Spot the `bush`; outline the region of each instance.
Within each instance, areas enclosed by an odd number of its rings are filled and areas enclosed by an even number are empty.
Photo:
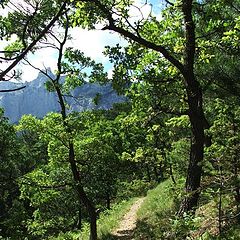
[[[124,199],[128,199],[134,197],[141,196],[145,196],[147,193],[147,191],[155,187],[156,186],[156,182],[149,182],[145,180],[136,179],[130,182],[124,182],[120,183],[119,187],[118,194],[117,198]]]

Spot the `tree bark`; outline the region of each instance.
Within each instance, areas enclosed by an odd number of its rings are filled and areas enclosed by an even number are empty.
[[[181,204],[179,211],[179,215],[183,215],[184,212],[194,211],[197,206],[198,201],[200,192],[200,185],[202,173],[202,162],[204,154],[204,142],[205,142],[203,121],[204,115],[202,105],[201,89],[199,87],[198,91],[188,93],[189,115],[190,120],[192,129],[193,137],[191,145],[190,154],[189,165],[188,167],[185,188],[186,195],[184,199]]]
[[[145,169],[146,167],[147,178],[148,176],[148,182],[151,182],[152,178],[151,180],[151,175],[149,167],[149,165],[147,162]]]
[[[202,100],[202,90],[198,82],[195,77],[194,71],[195,43],[195,28],[192,16],[192,0],[183,0],[182,10],[184,17],[186,40],[184,66],[185,64],[185,72],[183,75],[185,82],[187,93],[187,100],[189,108],[189,118],[191,123],[191,127],[193,136],[191,146],[189,163],[185,187],[185,197],[182,202],[180,206],[178,214],[182,216],[184,212],[192,211],[193,214],[197,206],[198,201],[200,193],[200,187],[202,172],[202,162],[204,155],[204,146],[205,140],[204,129],[206,120],[203,109]]]
[[[78,230],[82,230],[82,210],[80,205],[78,212],[78,216],[77,227]]]
[[[110,193],[109,189],[106,193],[106,206],[109,211],[111,207],[110,204],[111,206],[111,199],[109,191]]]
[[[81,181],[80,175],[78,171],[75,159],[74,146],[72,142],[70,140],[69,145],[69,161],[71,168],[71,172],[72,170],[73,177],[76,183],[76,188],[79,200],[84,204],[88,212],[88,213],[90,220],[90,240],[96,240],[97,238],[97,231],[96,218],[97,220],[96,210],[93,204],[89,199],[86,194],[82,186]]]

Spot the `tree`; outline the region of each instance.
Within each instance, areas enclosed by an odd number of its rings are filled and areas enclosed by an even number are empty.
[[[186,0],[179,2],[175,2],[173,7],[171,5],[171,10],[181,18],[183,25],[178,26],[184,28],[181,38],[183,38],[184,48],[181,52],[181,58],[175,56],[174,52],[170,50],[161,42],[161,38],[157,38],[155,42],[149,33],[153,28],[158,29],[158,21],[153,18],[142,20],[132,24],[127,19],[129,15],[128,11],[123,11],[119,3],[115,5],[113,4],[107,5],[106,1],[100,1],[96,0],[89,3],[86,1],[81,1],[76,4],[77,9],[75,17],[77,23],[80,25],[84,22],[78,12],[93,7],[96,7],[88,14],[95,22],[99,15],[107,21],[103,29],[114,31],[122,35],[126,38],[138,43],[146,48],[156,51],[164,57],[168,61],[179,71],[184,82],[187,97],[188,111],[188,115],[191,123],[192,135],[192,140],[186,184],[186,196],[181,205],[179,212],[180,215],[187,211],[193,210],[196,208],[199,196],[199,191],[201,179],[202,171],[201,163],[203,159],[204,147],[207,138],[204,133],[204,129],[209,128],[204,112],[202,102],[202,89],[199,82],[196,78],[194,69],[195,59],[196,45],[195,26],[193,18],[193,0]],[[112,12],[117,12],[120,17],[116,19]],[[125,8],[130,7],[129,1],[125,6]],[[94,22],[87,18],[90,22],[89,27]]]
[[[62,140],[64,143],[64,147],[67,148],[68,155],[67,159],[70,166],[71,172],[74,182],[74,188],[76,191],[78,201],[79,213],[81,210],[81,203],[86,207],[90,220],[90,239],[93,240],[97,239],[97,224],[96,226],[97,215],[94,203],[84,188],[84,183],[81,170],[78,166],[76,158],[76,152],[74,139],[75,135],[74,126],[71,125],[71,119],[67,112],[67,104],[64,97],[64,93],[69,92],[69,88],[73,88],[82,83],[87,76],[87,74],[82,71],[84,68],[91,67],[92,69],[90,78],[94,79],[97,76],[104,78],[106,75],[103,71],[103,67],[101,64],[97,64],[89,58],[84,56],[80,51],[69,48],[64,52],[64,47],[68,37],[69,25],[70,21],[68,13],[66,11],[63,17],[59,19],[64,27],[64,33],[62,38],[52,32],[52,35],[57,42],[58,46],[53,46],[58,50],[57,71],[55,76],[51,76],[48,72],[37,68],[28,61],[28,64],[41,72],[50,79],[46,84],[50,91],[55,91],[60,105],[61,113],[61,120],[60,125],[66,139]],[[69,74],[65,79],[64,83],[62,83],[62,74]],[[56,134],[52,135],[57,139],[60,137]],[[76,63],[80,64],[76,67]]]
[[[28,212],[25,208],[24,202],[19,199],[20,192],[17,180],[25,173],[28,168],[28,162],[22,155],[21,148],[21,144],[19,140],[16,135],[14,128],[8,121],[7,117],[4,117],[4,113],[2,109],[0,109],[0,151],[0,160],[1,164],[0,169],[0,230],[0,236],[4,238],[10,236],[14,237],[18,236],[22,236],[27,232],[22,222],[28,215]],[[12,230],[14,225],[14,231]]]
[[[236,102],[236,98],[232,97],[224,100],[218,98],[213,101],[211,105],[212,111],[211,111],[215,116],[213,123],[209,131],[211,132],[214,142],[211,147],[207,150],[206,157],[209,163],[205,163],[205,166],[207,174],[204,181],[210,181],[213,183],[208,183],[216,192],[221,193],[220,198],[229,198],[228,203],[226,207],[221,206],[221,219],[225,218],[228,222],[231,219],[238,219],[240,199],[239,178],[239,154],[237,149],[239,148],[239,119],[238,115],[239,111],[239,107]],[[228,209],[232,209],[229,212]]]
[[[58,22],[59,18],[63,15],[67,8],[67,0],[62,3],[57,1],[27,1],[27,0],[15,5],[15,3],[11,1],[4,1],[0,7],[5,8],[9,5],[15,8],[13,12],[9,12],[7,17],[0,17],[0,23],[1,39],[10,39],[15,33],[18,39],[12,43],[5,48],[0,50],[0,58],[1,62],[6,62],[10,64],[4,69],[0,71],[0,81],[7,81],[13,78],[18,76],[17,72],[14,69],[20,61],[27,57],[27,54],[32,51],[33,53],[37,48],[39,46],[35,46],[45,37],[51,34],[53,26]],[[12,69],[14,71],[11,73]]]
[[[135,5],[128,1],[115,3],[108,1],[93,0],[95,1],[80,1],[76,2],[76,11],[73,24],[94,29],[95,24],[100,22],[105,25],[101,30],[108,30],[116,32],[128,39],[131,44],[137,43],[143,46],[143,49],[147,49],[155,51],[159,54],[159,59],[164,58],[178,71],[179,77],[183,82],[186,95],[187,111],[191,125],[192,137],[190,151],[190,156],[185,189],[186,189],[186,196],[181,205],[179,211],[180,216],[187,211],[195,211],[199,197],[202,172],[202,163],[204,155],[204,145],[209,147],[211,143],[210,138],[203,132],[210,127],[205,115],[203,107],[203,94],[202,85],[205,77],[197,72],[199,65],[205,62],[204,67],[208,68],[208,63],[210,58],[208,55],[204,56],[204,47],[201,46],[201,39],[207,39],[217,32],[218,36],[223,37],[224,33],[221,29],[219,23],[224,20],[224,14],[210,16],[211,6],[219,9],[227,5],[227,9],[235,9],[237,12],[238,6],[236,1],[231,1],[227,3],[224,1],[215,1],[211,2],[207,1],[196,2],[191,0],[174,1],[173,3],[166,1],[168,6],[162,13],[161,20],[151,16],[132,22],[129,9]],[[213,26],[208,26],[207,19],[213,19]],[[208,31],[207,34],[201,35],[201,29]],[[237,33],[234,29],[234,37]],[[229,28],[232,24],[227,24]],[[129,69],[132,66],[130,62]],[[83,12],[87,12],[86,16]]]
[[[0,141],[1,149],[0,157],[1,163],[1,176],[0,180],[1,188],[1,196],[0,200],[1,204],[0,214],[1,218],[0,226],[1,230],[1,235],[5,236],[7,229],[4,225],[4,222],[7,218],[8,212],[12,205],[15,198],[18,193],[18,189],[15,182],[15,176],[19,174],[19,167],[14,160],[16,156],[12,150],[16,147],[16,141],[14,132],[13,127],[10,126],[7,120],[3,115],[3,111],[1,108],[0,113],[0,125],[1,137]],[[12,149],[8,148],[10,145]]]
[[[185,114],[189,118],[191,130],[190,154],[185,187],[186,195],[179,209],[179,215],[189,211],[195,211],[200,193],[201,178],[203,173],[202,166],[204,155],[204,146],[211,146],[211,139],[205,132],[210,126],[207,120],[203,105],[203,87],[208,87],[209,81],[217,74],[212,74],[209,80],[204,72],[211,72],[212,67],[217,70],[218,56],[226,57],[219,52],[218,46],[232,50],[236,58],[239,49],[237,44],[239,36],[238,31],[239,26],[238,7],[237,1],[204,1],[182,0],[171,2],[166,0],[166,8],[162,11],[160,20],[152,15],[138,19],[132,22],[131,15],[131,9],[135,5],[130,1],[120,1],[116,2],[107,0],[80,0],[70,2],[71,26],[80,26],[94,29],[99,22],[105,26],[101,29],[116,32],[128,39],[132,47],[128,48],[125,54],[121,53],[118,48],[113,49],[112,60],[115,64],[113,83],[117,87],[116,80],[120,81],[122,85],[129,86],[129,82],[136,80],[131,78],[131,73],[141,71],[142,81],[146,81],[147,77],[154,83],[154,88],[160,85],[165,86],[170,82],[172,87],[171,94],[175,91],[180,95],[177,99],[182,100],[180,115]],[[64,104],[61,86],[59,81],[62,70],[61,62],[63,46],[66,38],[60,44],[60,52],[58,62],[58,77],[52,83],[58,95],[62,111],[63,121],[68,131],[66,109]],[[48,31],[51,26],[47,24],[28,46],[25,37],[21,36],[20,46],[27,46],[18,57],[15,63],[8,69],[2,72],[3,76],[18,63],[27,53]],[[53,5],[56,6],[56,15],[52,16],[52,25],[65,11],[68,1],[61,5],[54,5],[59,2],[52,1]],[[170,110],[176,110],[179,105],[174,101],[155,101],[161,106],[160,111],[167,110],[169,102],[176,109],[170,108]],[[233,83],[238,71],[234,70],[234,77],[222,78],[229,80],[228,89],[238,85]],[[230,20],[223,25],[224,18],[230,15],[226,12],[230,9],[231,15],[234,20],[232,24]],[[72,61],[77,62],[76,52],[69,51]],[[74,150],[70,150],[71,154],[70,164],[74,167]],[[221,14],[217,12],[226,5],[228,9]],[[207,50],[209,46],[215,46],[213,51]],[[140,69],[136,60],[142,60]],[[26,28],[31,25],[32,21],[27,21]],[[100,73],[99,78],[105,79],[105,75]],[[222,86],[223,81],[216,81],[218,85]],[[159,93],[155,95],[159,99],[163,96]],[[77,180],[77,171],[72,171]],[[227,66],[223,72],[229,74]],[[214,40],[213,44],[208,42],[210,38]],[[235,65],[232,60],[229,68]],[[211,8],[215,9],[211,17]],[[99,64],[95,71],[99,73]],[[143,68],[145,62],[148,68]],[[14,49],[18,50],[15,44]],[[135,50],[141,47],[140,51]],[[133,53],[138,53],[135,57]],[[68,68],[69,73],[72,68]],[[161,77],[160,69],[163,73]],[[17,34],[21,35],[18,30]],[[141,9],[137,8],[141,13]]]

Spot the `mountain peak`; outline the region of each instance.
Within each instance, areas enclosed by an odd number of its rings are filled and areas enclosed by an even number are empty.
[[[25,83],[27,87],[20,91],[13,92],[5,94],[6,93],[0,93],[0,107],[3,107],[5,111],[5,115],[9,118],[11,122],[18,122],[24,114],[31,114],[37,117],[41,118],[45,116],[48,112],[59,112],[60,108],[56,94],[53,92],[48,92],[45,88],[44,83],[49,79],[45,74],[40,72],[37,78],[31,82],[27,82]],[[126,98],[118,95],[112,88],[110,84],[102,85],[95,83],[86,83],[79,87],[75,88],[72,92],[73,97],[67,97],[66,100],[70,107],[70,111],[83,111],[87,109],[108,109],[112,107],[113,103],[121,102],[126,100]],[[93,100],[97,95],[101,97],[97,105],[94,104]],[[52,77],[54,77],[54,75],[49,67],[48,69],[44,70]],[[8,83],[9,87],[14,83]]]

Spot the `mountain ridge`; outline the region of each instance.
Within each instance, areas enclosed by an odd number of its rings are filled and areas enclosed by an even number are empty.
[[[17,83],[9,82],[0,82],[0,89],[12,89],[21,86],[25,85],[26,87],[22,90],[6,93],[0,93],[0,107],[4,108],[5,116],[9,118],[10,122],[15,123],[19,121],[22,116],[26,114],[30,114],[40,118],[44,117],[47,113],[52,112],[60,112],[60,108],[57,97],[56,93],[47,91],[44,85],[48,78],[40,72],[36,79],[30,82]],[[114,103],[122,102],[127,99],[123,96],[119,96],[113,89],[110,83],[103,85],[96,83],[89,83],[87,82],[82,85],[74,89],[71,93],[72,97],[65,97],[66,101],[69,106],[69,111],[78,111],[80,112],[89,109],[107,109],[111,108]],[[95,104],[93,100],[98,94],[99,98],[98,104]]]

